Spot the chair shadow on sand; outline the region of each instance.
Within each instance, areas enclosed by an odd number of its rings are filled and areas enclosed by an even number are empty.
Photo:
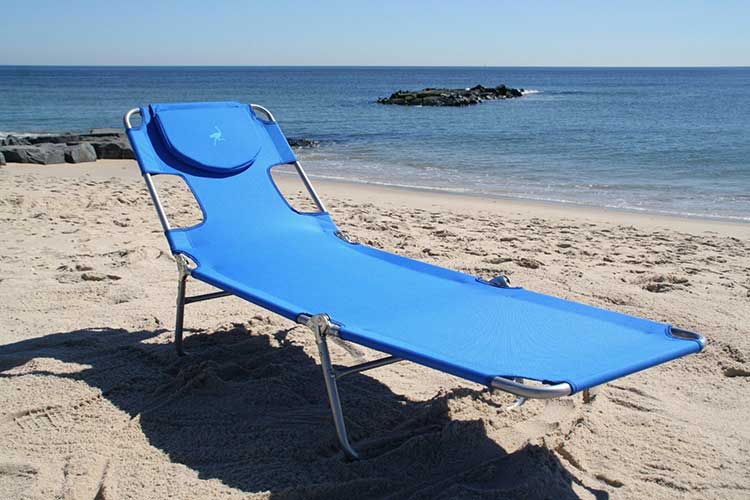
[[[340,381],[345,414],[353,441],[363,453],[365,459],[349,463],[338,448],[318,363],[290,339],[290,330],[280,330],[271,335],[250,335],[243,324],[211,333],[188,335],[185,346],[192,355],[179,359],[169,344],[145,342],[165,332],[94,328],[49,335],[0,347],[0,380],[32,374],[80,380],[103,393],[98,405],[111,403],[141,424],[130,428],[130,433],[143,433],[150,444],[166,453],[172,461],[190,467],[201,479],[214,479],[248,493],[269,491],[272,498],[577,498],[572,485],[577,482],[555,455],[543,446],[529,445],[509,454],[488,437],[483,422],[450,419],[448,401],[457,396],[481,397],[480,391],[458,389],[425,401],[412,401],[393,393],[387,386],[361,372]],[[47,358],[84,365],[83,370],[67,374],[15,369],[34,358]],[[76,419],[77,433],[97,432],[90,419]],[[604,491],[588,489],[597,498],[609,497]],[[61,411],[76,412],[75,401]],[[113,448],[113,454],[129,443],[126,435],[121,446]],[[14,432],[25,432],[20,425]]]

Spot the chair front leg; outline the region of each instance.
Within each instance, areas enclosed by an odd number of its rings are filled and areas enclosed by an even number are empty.
[[[332,323],[327,315],[320,314],[311,317],[306,324],[314,333],[320,357],[321,365],[335,428],[341,448],[349,459],[355,460],[360,457],[350,443],[346,427],[337,386],[336,374],[332,365],[326,339],[327,334],[333,333]]]

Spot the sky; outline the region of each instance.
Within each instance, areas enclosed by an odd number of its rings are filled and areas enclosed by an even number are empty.
[[[283,65],[426,66],[750,66],[750,1],[641,0],[499,1],[366,1],[138,0],[36,0],[32,1],[0,0],[0,64],[61,65]]]

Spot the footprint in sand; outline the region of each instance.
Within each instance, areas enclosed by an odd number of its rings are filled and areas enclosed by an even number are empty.
[[[723,375],[728,378],[739,377],[750,377],[750,370],[740,367],[728,367],[723,369]]]
[[[114,281],[122,279],[120,276],[112,274],[106,274],[95,272],[85,272],[81,274],[81,280],[86,281],[93,281],[97,282],[102,281]]]
[[[748,367],[745,357],[739,349],[731,345],[724,345],[721,349],[720,365],[724,376],[728,378],[741,377],[750,377],[750,367]],[[723,361],[724,356],[728,357],[728,367]]]
[[[121,280],[120,276],[112,274],[108,274],[96,272],[92,266],[85,264],[76,264],[73,268],[66,265],[60,266],[56,270],[64,272],[56,278],[59,283],[66,283],[68,284],[83,281],[99,282],[100,281],[112,281]],[[80,273],[80,275],[72,274],[73,273]]]
[[[643,285],[643,289],[653,293],[662,293],[677,289],[683,289],[691,285],[686,277],[671,275],[655,275],[640,281],[645,282]]]
[[[0,465],[0,490],[5,498],[27,498],[28,493],[32,488],[37,479],[37,476],[39,472],[38,468],[31,464],[19,462],[5,462]]]
[[[519,266],[530,269],[538,269],[539,267],[544,265],[542,262],[531,258],[523,257],[514,260],[514,263]]]

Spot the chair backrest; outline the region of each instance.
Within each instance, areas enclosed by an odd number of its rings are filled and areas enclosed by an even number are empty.
[[[233,102],[153,104],[140,109],[141,126],[128,128],[127,132],[143,175],[167,174],[181,176],[192,191],[204,214],[204,221],[198,226],[166,230],[166,235],[173,253],[185,253],[199,261],[200,248],[220,244],[230,238],[241,236],[245,242],[256,238],[267,238],[289,229],[299,229],[310,224],[327,231],[337,230],[327,213],[303,214],[297,212],[290,206],[273,181],[270,171],[273,166],[298,161],[277,123],[257,116],[251,106]]]

